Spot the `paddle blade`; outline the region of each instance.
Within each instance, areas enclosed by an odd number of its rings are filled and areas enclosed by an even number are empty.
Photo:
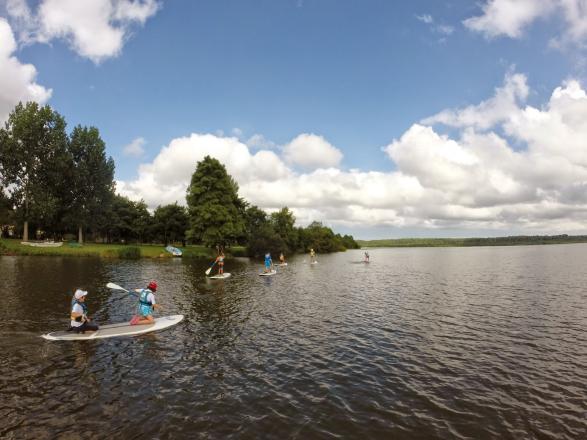
[[[128,292],[129,291],[120,286],[116,284],[110,282],[108,283],[107,283],[106,287],[112,289],[118,290],[122,290],[126,292]]]
[[[206,276],[207,275],[209,275],[212,269],[212,267],[211,267],[209,268],[205,271]]]

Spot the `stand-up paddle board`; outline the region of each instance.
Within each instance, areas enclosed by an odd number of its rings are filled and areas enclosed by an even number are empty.
[[[282,267],[284,267],[288,265],[287,261],[286,263],[281,263],[275,264],[275,266]]]
[[[271,276],[276,274],[277,272],[276,270],[272,270],[269,272],[263,272],[259,273],[259,276]]]
[[[310,263],[310,264],[314,265],[319,263],[316,261],[314,261]]]
[[[222,273],[224,274],[219,274],[212,276],[208,277],[211,279],[222,279],[229,278],[231,275],[231,273]]]
[[[77,333],[73,331],[59,331],[41,335],[45,340],[83,340],[98,339],[127,336],[132,336],[156,331],[166,329],[179,323],[185,318],[182,314],[155,318],[154,324],[142,325],[130,325],[128,322],[101,326],[98,330],[93,332],[87,331],[84,333]]]

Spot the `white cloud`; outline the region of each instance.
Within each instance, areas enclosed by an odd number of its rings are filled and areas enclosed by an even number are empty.
[[[252,148],[269,149],[274,149],[277,145],[273,142],[266,138],[261,134],[255,134],[249,138],[246,142],[247,145]]]
[[[123,154],[126,156],[137,157],[141,157],[144,153],[144,147],[146,143],[145,138],[139,137],[134,139],[131,143],[123,147]]]
[[[262,149],[253,154],[247,145],[232,137],[197,134],[172,140],[151,163],[140,165],[138,180],[118,183],[123,194],[136,198],[144,198],[151,207],[176,201],[184,204],[186,189],[197,162],[208,154],[219,159],[239,184],[241,196],[264,209],[273,210],[288,205],[302,225],[317,219],[333,226],[342,225],[353,227],[377,226],[415,229],[468,229],[504,231],[523,230],[529,233],[583,233],[587,222],[587,94],[578,81],[570,80],[554,90],[549,100],[539,109],[524,103],[529,93],[525,76],[510,72],[492,98],[463,110],[446,110],[446,122],[456,127],[456,135],[450,136],[439,133],[428,123],[418,122],[382,150],[395,164],[396,170],[383,172],[338,169],[339,158],[324,161],[316,168],[298,172],[291,166],[299,164],[287,157],[293,150],[284,149],[281,156],[270,150]],[[289,143],[297,154],[306,151],[309,137],[328,153],[332,147],[324,138],[314,135],[302,134]],[[298,149],[296,140],[305,145]],[[491,124],[483,122],[484,117],[490,120]]]
[[[434,21],[432,16],[428,14],[425,14],[421,15],[416,15],[416,19],[424,23],[428,24],[432,24],[433,22]]]
[[[487,0],[482,7],[482,15],[468,18],[462,22],[470,30],[481,33],[488,38],[504,36],[512,38],[519,38],[523,36],[526,29],[534,22],[539,19],[548,19],[554,16],[562,18],[564,26],[559,35],[554,38],[551,44],[556,47],[562,47],[570,43],[584,45],[587,35],[587,3],[583,0]]]
[[[518,103],[526,100],[529,92],[526,75],[517,73],[507,73],[505,83],[502,87],[497,88],[493,97],[477,105],[471,106],[458,110],[446,110],[425,119],[421,122],[428,125],[439,123],[455,127],[473,127],[479,129],[486,129],[491,127],[505,119],[509,118],[515,113],[519,111]]]
[[[285,160],[290,164],[297,165],[307,169],[312,169],[324,167],[334,167],[338,166],[343,156],[342,152],[326,141],[323,137],[312,134],[308,134],[304,133],[299,135],[284,147],[283,151]]]
[[[36,69],[33,65],[21,63],[14,55],[17,45],[11,27],[6,20],[0,17],[0,123],[4,122],[14,107],[18,102],[35,101],[42,104],[48,101],[53,91],[44,87],[36,83],[35,80],[37,73]]]
[[[157,12],[159,5],[156,0],[83,0],[41,0],[35,13],[31,12],[26,0],[9,0],[7,4],[7,12],[17,27],[20,40],[25,43],[40,42],[48,43],[55,39],[63,39],[80,55],[98,63],[107,58],[119,55],[125,42],[129,38],[134,24],[142,25]]]

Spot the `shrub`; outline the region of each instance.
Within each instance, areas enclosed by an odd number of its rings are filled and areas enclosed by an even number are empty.
[[[124,259],[137,259],[141,258],[141,251],[139,247],[135,246],[129,246],[127,247],[123,247],[119,249],[118,250],[118,257]]]

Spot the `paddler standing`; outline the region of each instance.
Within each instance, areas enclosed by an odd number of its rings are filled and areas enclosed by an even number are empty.
[[[265,267],[264,271],[265,273],[269,273],[271,271],[271,267],[273,264],[270,253],[268,251],[265,255]]]

